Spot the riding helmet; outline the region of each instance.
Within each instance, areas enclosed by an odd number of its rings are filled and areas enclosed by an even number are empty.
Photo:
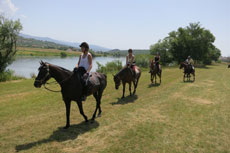
[[[84,42],[83,41],[80,45],[80,47],[85,47],[83,48],[89,49],[89,47],[88,43]]]

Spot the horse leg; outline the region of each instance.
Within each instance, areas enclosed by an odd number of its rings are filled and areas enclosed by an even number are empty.
[[[161,83],[161,71],[158,75],[160,79],[160,85]]]
[[[87,121],[88,123],[88,118],[87,117],[84,113],[82,105],[82,101],[80,100],[81,101],[77,101],[78,107],[81,115],[84,117],[86,123]]]
[[[193,73],[193,83],[195,80],[195,73]]]
[[[98,96],[98,92],[96,92],[92,95],[95,97],[96,101],[96,108],[91,120],[94,121],[95,117],[96,117],[96,113],[99,106]]]
[[[134,86],[133,96],[134,94],[135,96],[137,85],[138,85],[139,77],[141,76],[138,77],[136,83],[135,81],[133,82]]]
[[[70,127],[70,121],[69,116],[70,118],[70,113],[71,101],[69,100],[64,100],[66,108],[66,126],[63,128],[66,129]]]
[[[132,95],[131,91],[131,87],[132,85],[130,81],[129,85],[130,97]]]
[[[103,93],[97,92],[92,95],[95,97],[96,101],[96,108],[91,120],[93,121],[95,119],[97,111],[99,108],[99,112],[98,115],[99,117],[101,113],[100,102],[102,94]]]
[[[152,71],[150,75],[151,79],[151,83],[153,84],[153,76]]]
[[[125,92],[125,82],[123,82],[123,93],[122,100],[124,98]]]
[[[183,81],[185,82],[185,80],[186,74],[184,73]]]
[[[98,99],[99,103],[98,108],[99,109],[98,116],[99,118],[101,115],[101,111],[102,113],[101,109],[101,105],[100,107],[101,103],[101,100],[103,91],[102,91],[98,93]]]

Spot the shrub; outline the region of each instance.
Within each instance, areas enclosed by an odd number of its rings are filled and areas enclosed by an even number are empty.
[[[106,73],[114,73],[122,69],[122,62],[118,60],[114,60],[114,61],[106,63],[106,64],[105,66],[101,64],[98,62],[96,62],[98,66],[97,70],[96,70],[97,72]]]
[[[3,82],[13,80],[24,79],[24,77],[19,76],[15,76],[14,73],[15,72],[11,70],[7,70],[1,73],[0,74],[0,82]]]
[[[62,58],[67,57],[67,54],[65,52],[61,52],[60,55]]]
[[[150,67],[149,66],[149,60],[154,58],[153,57],[152,55],[136,55],[135,58],[136,65],[139,67],[146,68]]]

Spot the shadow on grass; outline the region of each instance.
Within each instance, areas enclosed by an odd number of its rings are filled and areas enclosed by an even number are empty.
[[[89,131],[92,129],[98,128],[99,127],[99,123],[96,121],[92,122],[82,122],[78,124],[72,125],[67,129],[63,129],[63,127],[60,127],[55,131],[53,133],[49,138],[47,138],[33,142],[28,143],[20,145],[17,145],[15,148],[17,152],[30,149],[31,148],[35,146],[40,145],[46,143],[53,142],[55,141],[60,142],[68,140],[73,140],[77,138],[78,136],[79,135]]]
[[[150,84],[149,84],[148,88],[157,87],[158,87],[162,84],[158,83],[152,83]]]
[[[190,80],[186,80],[181,83],[194,83],[196,81]]]
[[[110,104],[114,105],[121,104],[122,105],[130,103],[134,103],[134,101],[139,97],[136,95],[132,96],[128,96],[122,99],[121,98],[117,98],[117,102],[113,102]]]

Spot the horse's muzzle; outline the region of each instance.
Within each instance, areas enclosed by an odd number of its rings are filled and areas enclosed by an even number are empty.
[[[34,85],[36,88],[40,88],[42,85],[42,84],[36,81],[35,80]]]

